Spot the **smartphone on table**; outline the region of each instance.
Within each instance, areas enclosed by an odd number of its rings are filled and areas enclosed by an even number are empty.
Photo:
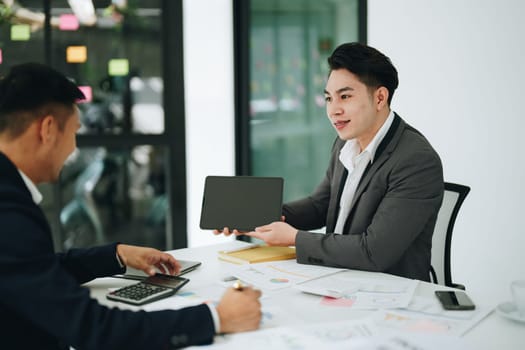
[[[445,310],[475,310],[475,305],[465,292],[461,291],[435,291],[435,294],[439,300]]]

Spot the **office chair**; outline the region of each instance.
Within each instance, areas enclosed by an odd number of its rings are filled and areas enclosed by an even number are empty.
[[[74,195],[70,202],[68,202],[60,212],[60,220],[64,234],[64,240],[63,245],[65,249],[76,247],[85,247],[106,242],[104,230],[104,224],[98,208],[101,196],[97,191],[102,192],[102,195],[111,198],[113,193],[106,193],[112,190],[112,186],[117,180],[117,166],[114,160],[106,156],[105,151],[99,151],[91,162],[78,177],[75,182],[74,189]],[[110,203],[109,198],[103,198],[103,202]]]
[[[470,187],[458,184],[445,182],[444,187],[445,190],[442,204],[438,214],[435,228],[433,233],[431,255],[431,262],[430,275],[432,283],[441,284],[450,287],[461,289],[465,289],[464,285],[452,283],[451,270],[451,247],[452,235],[456,218],[462,204],[470,190]]]

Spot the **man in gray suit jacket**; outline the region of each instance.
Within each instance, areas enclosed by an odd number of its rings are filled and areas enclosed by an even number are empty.
[[[285,204],[283,208],[284,221],[271,223],[246,234],[263,240],[270,245],[297,246],[297,262],[383,272],[428,281],[430,265],[432,236],[444,190],[442,167],[440,158],[423,135],[409,125],[389,108],[398,81],[397,72],[389,58],[373,48],[357,43],[339,45],[328,60],[330,71],[325,91],[327,116],[339,135],[333,146],[331,159],[325,178],[313,193],[306,198]],[[326,226],[326,234],[307,232]],[[226,227],[223,232],[229,234]]]

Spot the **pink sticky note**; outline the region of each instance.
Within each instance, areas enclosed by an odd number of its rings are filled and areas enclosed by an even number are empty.
[[[3,60],[2,49],[0,49],[0,64],[1,64]]]
[[[81,99],[76,102],[78,103],[84,103],[91,102],[92,100],[92,90],[91,86],[78,86],[79,90],[81,90],[85,96],[85,99]]]
[[[74,14],[61,14],[59,18],[59,29],[65,31],[74,31],[78,29],[79,27],[79,22],[77,18]]]

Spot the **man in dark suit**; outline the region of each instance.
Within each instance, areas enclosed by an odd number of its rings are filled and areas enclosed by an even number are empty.
[[[125,272],[127,265],[152,275],[157,267],[161,272],[175,274],[180,266],[172,256],[154,249],[120,244],[115,244],[89,249],[75,249],[62,254],[54,254],[50,228],[38,203],[42,197],[35,184],[56,180],[65,160],[76,147],[75,134],[80,125],[78,111],[75,101],[84,97],[79,89],[59,72],[40,64],[24,64],[15,67],[0,82],[0,226],[0,277],[0,312],[2,323],[0,330],[0,347],[7,349],[66,349],[72,346],[79,349],[166,349],[213,342],[214,334],[252,330],[258,327],[261,315],[259,302],[260,292],[247,287],[241,291],[229,289],[216,307],[204,304],[175,311],[137,312],[108,308],[91,299],[88,290],[80,285],[95,278]]]
[[[330,70],[325,92],[327,114],[339,137],[333,145],[331,159],[325,177],[313,193],[306,198],[285,204],[283,208],[284,222],[276,222],[260,227],[246,234],[263,240],[271,245],[296,245],[297,262],[384,272],[427,281],[429,276],[432,235],[443,195],[444,188],[442,167],[440,158],[422,134],[410,126],[390,109],[391,100],[398,85],[397,72],[389,58],[373,48],[357,43],[339,45],[328,59]],[[326,234],[307,232],[326,226]],[[222,232],[230,234],[226,227]]]

